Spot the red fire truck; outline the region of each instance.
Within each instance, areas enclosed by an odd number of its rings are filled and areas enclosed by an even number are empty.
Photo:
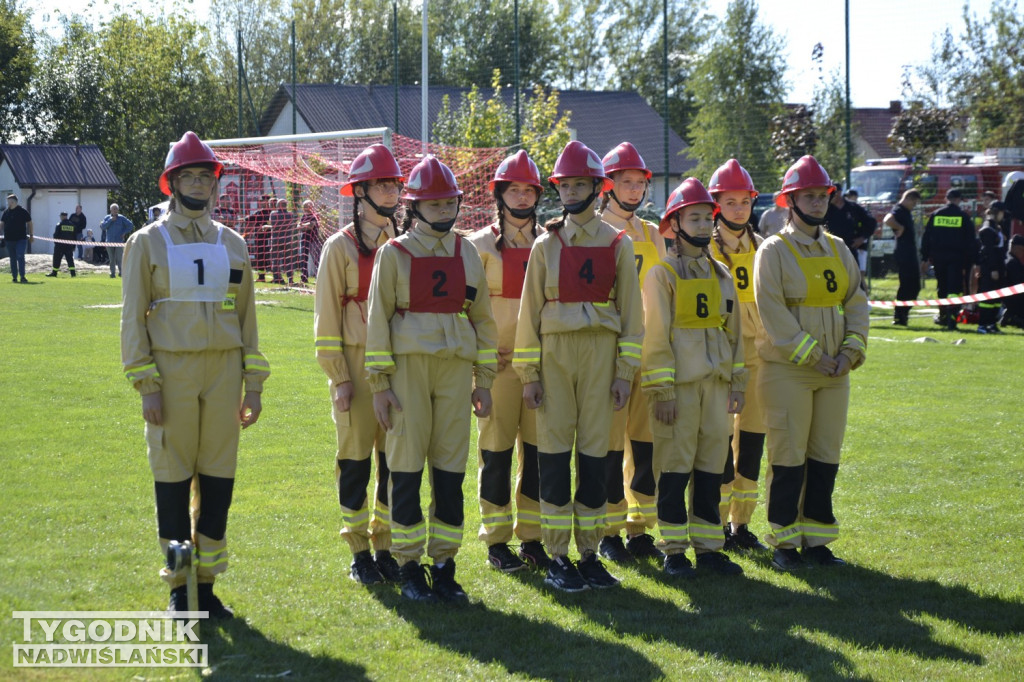
[[[918,242],[927,215],[945,204],[945,194],[948,189],[959,188],[964,196],[960,206],[974,216],[978,226],[983,221],[983,196],[986,191],[992,191],[1002,200],[1011,181],[1024,171],[1024,148],[1000,148],[977,152],[939,152],[925,170],[917,175],[907,158],[871,159],[862,166],[852,169],[850,187],[858,191],[860,204],[869,210],[880,224],[871,245],[871,271],[874,276],[880,276],[895,268],[893,257],[896,242],[890,228],[882,225],[882,219],[906,189],[918,188],[923,198],[915,213]],[[1014,221],[1014,233],[1024,232],[1024,228],[1019,221]]]

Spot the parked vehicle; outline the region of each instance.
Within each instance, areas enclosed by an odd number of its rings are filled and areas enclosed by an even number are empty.
[[[961,206],[975,218],[975,223],[980,226],[983,219],[982,200],[985,191],[992,191],[1002,199],[1006,175],[1024,170],[1024,148],[1000,148],[977,152],[940,152],[924,171],[915,176],[913,168],[908,158],[870,159],[862,166],[852,169],[850,186],[859,192],[858,203],[868,209],[880,224],[871,243],[871,272],[876,277],[896,268],[893,258],[896,243],[891,229],[882,224],[883,217],[898,200],[906,189],[917,188],[923,199],[915,212],[915,221],[919,227],[917,237],[920,242],[921,228],[928,214],[945,204],[945,192],[952,188],[959,188],[963,195]],[[1014,232],[1024,232],[1024,226],[1015,220]]]

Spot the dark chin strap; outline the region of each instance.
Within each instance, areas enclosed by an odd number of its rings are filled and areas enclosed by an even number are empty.
[[[675,232],[678,236],[691,245],[698,248],[704,248],[709,246],[711,240],[710,236],[706,237],[692,237],[683,230],[680,229]]]
[[[528,209],[516,209],[506,206],[510,214],[517,219],[524,219],[534,217],[536,213],[536,206],[531,207]]]
[[[413,215],[421,222],[427,225],[433,230],[437,232],[446,232],[450,231],[456,222],[461,204],[461,196],[459,199],[459,206],[455,218],[447,221],[431,222],[425,219],[419,211],[418,208],[418,202],[413,204],[412,211]]]
[[[643,203],[643,198],[642,196],[641,201],[633,204],[625,203],[619,200],[613,189],[609,193],[610,196],[622,210],[633,214]],[[645,197],[646,195],[646,189],[645,191]]]
[[[195,211],[199,211],[208,208],[209,200],[203,201],[197,200],[178,192],[176,195],[177,200],[188,210]]]
[[[742,232],[746,230],[748,224],[742,223],[734,223],[726,219],[720,214],[717,218],[718,221],[723,224],[733,232]]]
[[[592,189],[590,194],[585,200],[571,204],[563,204],[563,208],[570,214],[577,215],[585,211],[597,197],[597,192]]]
[[[794,202],[791,207],[795,214],[806,224],[815,227],[819,227],[825,225],[828,220],[824,217],[820,218],[808,216],[797,207]]]
[[[369,196],[367,189],[364,186],[364,195],[359,199],[368,203],[381,217],[391,218],[396,213],[398,206],[396,205],[389,207],[382,207],[377,205]]]

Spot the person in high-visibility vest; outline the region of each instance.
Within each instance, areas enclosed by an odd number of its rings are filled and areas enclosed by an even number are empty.
[[[348,179],[339,194],[353,198],[353,221],[325,242],[317,273],[314,312],[315,353],[319,364],[327,376],[338,445],[335,461],[335,476],[343,526],[341,532],[353,555],[349,577],[364,585],[399,581],[399,567],[390,552],[391,544],[388,497],[389,476],[385,452],[385,432],[375,419],[371,391],[364,373],[367,315],[366,304],[375,255],[379,247],[397,235],[396,211],[404,177],[391,151],[383,144],[373,144],[354,157]],[[373,488],[372,521],[367,493],[374,452],[376,448],[376,475]]]
[[[770,531],[765,539],[774,549],[772,565],[783,572],[799,568],[806,562],[827,566],[844,565],[828,546],[839,536],[839,525],[833,509],[833,492],[838,472],[849,403],[849,372],[864,363],[869,322],[869,306],[860,282],[859,264],[844,243],[823,230],[830,195],[835,189],[827,173],[813,156],[803,156],[787,170],[775,202],[791,211],[785,228],[758,247],[754,262],[754,294],[763,329],[756,340],[762,363],[758,388],[764,409],[767,438],[767,515]]]
[[[537,167],[523,149],[501,161],[487,187],[494,196],[497,218],[495,223],[472,234],[469,238],[479,253],[485,270],[498,336],[498,372],[491,387],[492,409],[490,416],[478,419],[480,531],[477,536],[488,546],[488,563],[501,572],[515,572],[529,565],[546,571],[550,560],[541,541],[536,414],[524,404],[522,382],[511,366],[517,318],[528,259],[538,231],[536,209],[543,189]],[[511,469],[513,452],[518,444],[514,515],[512,505]],[[518,555],[508,547],[514,533],[521,543]]]
[[[712,241],[710,245],[712,256],[730,269],[742,321],[742,341],[748,377],[743,411],[734,416],[721,492],[720,512],[727,550],[767,550],[748,526],[757,504],[758,483],[765,438],[763,407],[756,386],[761,362],[756,350],[755,339],[761,326],[754,298],[753,281],[753,261],[757,247],[763,242],[763,238],[755,233],[751,222],[752,208],[758,193],[749,174],[736,159],[731,159],[716,170],[710,178],[708,191],[718,204]]]
[[[513,366],[524,383],[523,396],[529,409],[537,409],[537,421],[542,537],[552,559],[544,582],[555,589],[571,592],[617,586],[620,581],[609,573],[596,554],[603,531],[607,499],[607,456],[611,415],[627,405],[633,376],[638,368],[643,331],[640,296],[632,242],[597,216],[595,202],[599,194],[613,187],[596,153],[578,141],[570,141],[560,153],[549,181],[556,186],[563,206],[563,217],[547,222],[547,232],[536,239],[528,263],[516,331]],[[577,565],[568,559],[569,543],[573,534],[581,557]],[[574,446],[576,457],[576,493],[573,499],[571,487]]]
[[[170,541],[192,541],[196,551],[199,609],[220,620],[234,614],[213,592],[214,580],[228,569],[226,525],[234,487],[240,429],[255,425],[262,412],[261,391],[270,371],[268,361],[259,351],[252,269],[243,237],[210,218],[223,168],[210,147],[189,131],[170,149],[158,186],[171,197],[168,212],[155,222],[132,234],[125,245],[121,326],[121,356],[126,377],[141,394],[149,463],[154,479],[159,538],[164,556]],[[159,573],[171,588],[168,612],[189,611],[186,584],[189,568],[170,569],[165,566]],[[194,514],[190,520],[190,490]]]
[[[430,154],[411,170],[403,195],[407,203],[402,235],[379,248],[371,278],[365,363],[377,421],[387,430],[386,449],[390,480],[392,551],[400,567],[402,597],[419,601],[466,601],[466,594],[455,578],[455,557],[462,543],[464,515],[463,483],[467,463],[471,423],[467,400],[478,418],[491,414],[490,390],[497,367],[496,333],[484,267],[473,244],[452,231],[463,196],[450,169]],[[430,489],[429,530],[420,505],[420,488],[425,466],[429,466]],[[430,586],[420,559],[425,549],[433,561]]]
[[[645,321],[641,383],[649,398],[651,427],[654,440],[654,467],[658,474],[657,499],[658,523],[665,552],[664,572],[671,577],[691,578],[701,571],[733,576],[743,571],[721,551],[724,543],[719,512],[722,474],[729,456],[730,415],[742,412],[747,378],[740,337],[742,325],[729,269],[712,259],[709,250],[717,205],[700,181],[691,177],[683,181],[670,195],[659,228],[665,236],[674,236],[674,251],[647,274],[643,286]],[[696,555],[696,571],[685,553],[692,545]]]
[[[599,551],[603,557],[617,563],[630,563],[636,558],[663,560],[665,555],[655,546],[654,538],[647,532],[657,523],[655,491],[657,477],[653,469],[653,442],[650,430],[647,399],[640,387],[640,376],[638,372],[634,377],[628,407],[613,414],[607,465],[608,473],[608,504],[605,532]],[[654,224],[635,215],[646,197],[652,173],[635,147],[630,142],[622,142],[606,154],[602,160],[606,173],[613,181],[614,187],[603,195],[600,212],[603,220],[628,236],[633,243],[637,272],[641,284],[648,271],[666,256],[664,241]],[[620,535],[624,529],[626,533],[626,543]]]

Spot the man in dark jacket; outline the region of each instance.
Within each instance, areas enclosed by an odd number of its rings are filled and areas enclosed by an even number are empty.
[[[1013,236],[1010,242],[1009,254],[1005,262],[1005,286],[1012,286],[1018,284],[1024,284],[1024,235],[1017,234]],[[1017,294],[1004,299],[1005,308],[1001,323],[1003,327],[1008,326],[1015,326],[1024,329],[1024,294]]]
[[[934,268],[937,284],[937,294],[939,298],[963,294],[964,288],[965,256],[973,262],[977,251],[977,242],[971,218],[959,206],[962,196],[960,189],[952,188],[945,193],[947,204],[929,215],[924,229],[920,251],[922,259],[929,262]],[[958,305],[941,306],[934,322],[955,331]]]
[[[999,201],[993,201],[986,210],[985,219],[978,234],[980,245],[978,257],[979,274],[978,293],[992,291],[1005,286],[1006,276],[1006,240],[1001,229],[1001,223],[1005,214],[1005,205]],[[1002,301],[996,300],[978,302],[979,314],[978,333],[1000,333],[997,323]]]
[[[891,228],[896,238],[895,255],[898,270],[899,286],[896,295],[897,300],[916,300],[921,288],[920,267],[916,247],[913,211],[921,200],[921,195],[916,189],[905,191],[899,203],[892,208],[883,219],[883,223]],[[894,309],[894,325],[907,326],[910,308],[897,305]]]
[[[842,192],[842,183],[834,183],[835,191],[832,195],[826,216],[826,228],[828,232],[844,241],[851,252],[857,259],[862,276],[866,273],[867,259],[867,246],[869,238],[873,235],[877,226],[877,221],[867,210],[855,202],[846,200]]]

